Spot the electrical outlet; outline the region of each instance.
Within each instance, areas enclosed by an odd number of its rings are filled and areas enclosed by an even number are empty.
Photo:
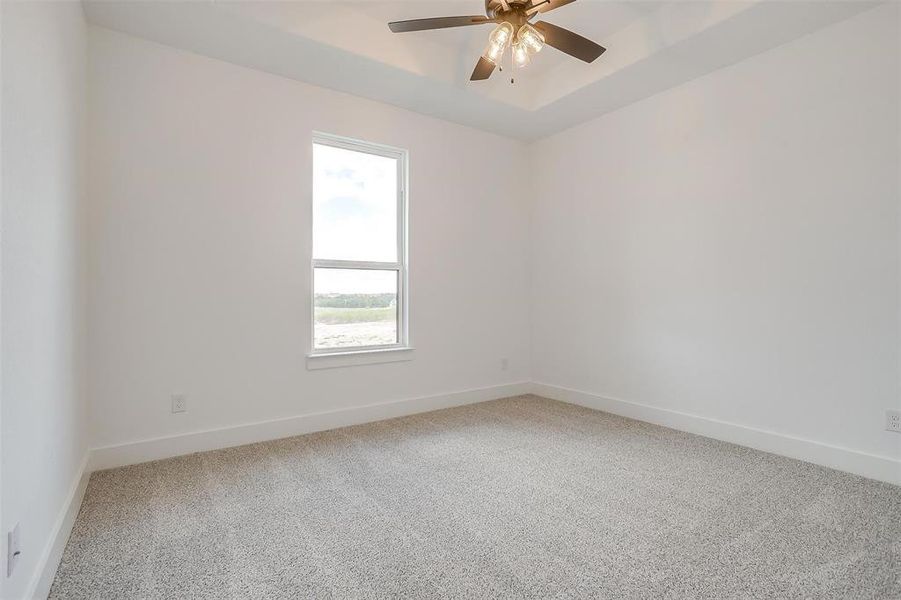
[[[182,413],[187,411],[187,399],[186,395],[182,394],[173,394],[171,397],[171,411],[173,414],[178,413]]]
[[[886,410],[886,431],[901,432],[901,411],[895,410]]]
[[[7,565],[6,576],[10,578],[19,560],[21,553],[21,547],[20,528],[19,524],[16,524],[13,529],[8,532],[7,541]]]
[[[500,365],[502,371],[507,371],[509,367],[509,362],[507,358],[501,358]]]

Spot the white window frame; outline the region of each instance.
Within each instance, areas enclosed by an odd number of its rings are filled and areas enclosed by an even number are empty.
[[[359,261],[314,258],[311,243],[310,296],[310,320],[311,330],[309,359],[317,359],[314,363],[308,362],[308,368],[326,368],[334,366],[343,366],[343,362],[332,360],[343,356],[356,357],[358,364],[370,364],[374,362],[392,362],[398,360],[409,360],[410,343],[409,318],[409,284],[408,267],[409,223],[408,214],[409,210],[408,189],[409,156],[407,150],[370,142],[313,131],[312,143],[395,159],[397,164],[397,262]],[[397,342],[393,344],[364,346],[351,346],[339,348],[315,348],[315,272],[316,268],[371,270],[393,270],[397,272]],[[313,229],[313,203],[311,188],[310,219],[312,241]]]

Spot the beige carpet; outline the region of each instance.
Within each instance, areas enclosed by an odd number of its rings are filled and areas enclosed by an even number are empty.
[[[536,397],[525,396],[231,449],[94,473],[50,595],[54,598],[581,598],[901,598],[901,488],[716,441]]]

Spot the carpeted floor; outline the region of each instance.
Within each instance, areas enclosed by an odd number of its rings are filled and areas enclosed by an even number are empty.
[[[533,396],[524,396],[371,424],[95,473],[54,583],[50,598],[549,598],[901,598],[901,488],[716,441]]]

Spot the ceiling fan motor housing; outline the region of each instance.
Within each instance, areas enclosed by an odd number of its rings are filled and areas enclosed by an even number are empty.
[[[529,20],[529,16],[526,15],[526,9],[531,4],[530,0],[506,0],[506,9],[505,3],[500,0],[485,0],[485,5],[486,15],[492,19],[501,19],[509,22],[516,27],[520,26]]]

